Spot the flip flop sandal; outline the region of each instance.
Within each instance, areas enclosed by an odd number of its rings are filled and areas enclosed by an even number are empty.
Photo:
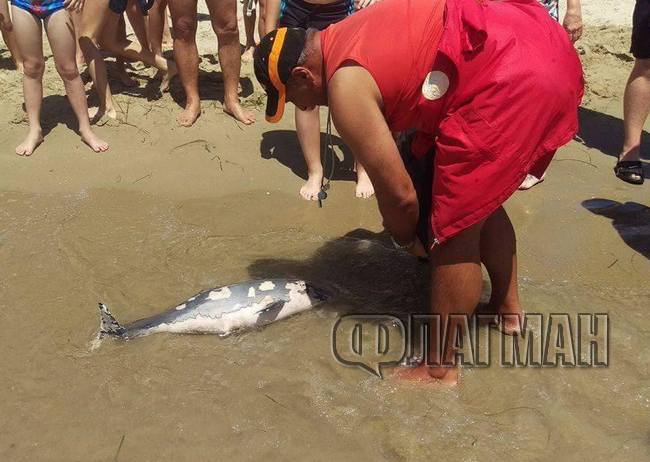
[[[636,185],[640,185],[644,183],[644,175],[642,163],[639,161],[618,161],[614,169],[615,175],[620,179],[628,183]]]

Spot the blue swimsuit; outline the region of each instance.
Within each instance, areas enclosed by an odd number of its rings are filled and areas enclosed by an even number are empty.
[[[64,4],[64,0],[11,0],[11,4],[32,14],[40,19],[44,20],[52,14],[65,8]]]

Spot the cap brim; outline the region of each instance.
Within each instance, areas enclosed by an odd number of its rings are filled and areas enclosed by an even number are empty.
[[[284,89],[280,90],[271,85],[266,90],[267,95],[266,116],[266,120],[271,123],[276,123],[280,121],[284,113],[285,99]]]

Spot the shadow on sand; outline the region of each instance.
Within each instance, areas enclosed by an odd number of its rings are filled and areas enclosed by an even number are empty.
[[[303,179],[307,180],[307,169],[295,130],[273,130],[263,133],[260,148],[261,157],[265,159],[275,159],[283,165],[289,168],[294,174]],[[353,170],[354,162],[352,154],[339,137],[333,135],[332,140],[335,147],[335,152],[342,153],[342,159],[337,156],[326,156],[323,165],[325,176],[329,178],[332,171],[332,180],[356,181],[356,174]],[[321,132],[321,152],[326,143],[326,135]],[[332,159],[335,164],[332,169]]]
[[[224,102],[224,91],[223,76],[221,71],[207,71],[199,69],[199,94],[201,101],[213,101]],[[186,97],[179,78],[173,79],[170,88],[170,94],[172,98],[179,106],[184,107]],[[252,81],[247,77],[242,77],[239,82],[241,88],[240,97],[245,98],[253,94],[254,90]]]
[[[415,259],[405,252],[394,250],[386,232],[376,233],[363,229],[356,229],[339,238],[328,241],[307,260],[275,259],[263,259],[255,261],[249,266],[248,271],[253,278],[266,278],[270,273],[278,276],[304,279],[335,293],[337,300],[354,306],[353,311],[376,312],[428,312],[428,265]]]
[[[579,110],[580,128],[578,138],[579,142],[589,148],[597,149],[607,155],[617,158],[619,154],[624,137],[623,121],[616,117],[586,108],[582,107]],[[647,153],[649,148],[644,149],[644,146],[650,146],[650,134],[643,130],[641,144],[641,155],[643,159],[650,159]],[[643,163],[645,177],[650,179],[650,162],[642,161]]]
[[[650,259],[650,207],[634,202],[621,203],[616,201],[606,199],[597,198],[593,199],[582,201],[582,206],[594,214],[602,216],[611,220],[611,224],[618,233],[623,241],[631,248],[640,254]]]
[[[78,123],[66,96],[62,95],[48,95],[43,98],[41,114],[41,121],[44,138],[57,126],[62,123],[66,125],[68,129],[78,134]]]

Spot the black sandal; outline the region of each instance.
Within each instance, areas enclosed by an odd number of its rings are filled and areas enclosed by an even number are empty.
[[[643,166],[640,161],[618,161],[614,168],[614,172],[617,177],[622,180],[628,183],[636,185],[640,185],[644,183],[644,177]]]

